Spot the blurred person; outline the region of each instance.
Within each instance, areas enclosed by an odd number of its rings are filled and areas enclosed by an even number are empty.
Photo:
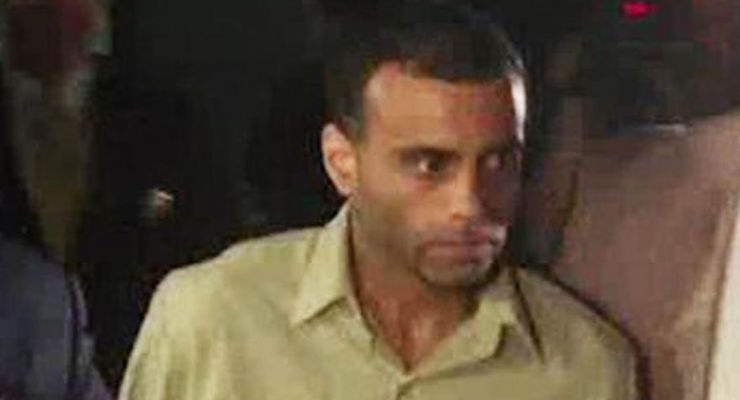
[[[737,237],[740,200],[740,159],[736,156],[740,143],[740,113],[736,110],[727,114],[693,120],[686,134],[674,134],[658,131],[615,137],[592,137],[585,140],[574,214],[565,229],[564,252],[551,268],[552,274],[611,317],[633,337],[639,348],[643,382],[648,399],[707,400],[711,389],[713,399],[736,399],[737,381],[737,298]]]
[[[12,123],[9,127],[12,137],[11,143],[15,150],[19,176],[25,187],[31,204],[38,214],[42,237],[51,257],[63,262],[72,243],[83,196],[89,137],[86,103],[87,95],[94,71],[94,63],[88,51],[88,43],[103,30],[105,19],[102,9],[96,0],[10,0],[3,6],[6,17],[4,54],[7,58],[3,73],[7,75]]]
[[[63,268],[47,258],[39,251],[19,241],[0,236],[0,320],[0,399],[25,399],[66,400],[76,399],[103,400],[111,398],[92,362],[93,341],[86,331],[86,314],[84,302],[76,278],[66,273]]]
[[[76,278],[45,255],[35,214],[28,203],[24,185],[18,177],[14,151],[8,127],[12,116],[8,112],[6,84],[0,86],[0,323],[0,399],[22,399],[68,400],[75,399],[102,400],[111,398],[92,364],[92,341],[86,331],[85,305]]]
[[[234,246],[213,260],[171,273],[157,289],[130,359],[120,399],[201,399],[368,398],[481,399],[495,397],[523,399],[636,398],[632,351],[627,341],[612,327],[545,278],[508,263],[503,248],[518,205],[526,107],[525,72],[515,51],[502,32],[481,17],[442,3],[410,1],[364,13],[330,17],[326,77],[330,116],[321,137],[324,168],[346,203],[329,224],[248,241]]]

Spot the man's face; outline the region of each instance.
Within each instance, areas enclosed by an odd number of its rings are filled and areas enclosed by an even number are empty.
[[[382,254],[388,264],[408,269],[429,284],[445,287],[459,287],[477,283],[484,279],[502,250],[513,214],[519,191],[520,149],[516,139],[516,121],[509,79],[471,83],[452,83],[432,78],[412,77],[393,64],[384,64],[367,84],[365,92],[365,116],[363,138],[354,144],[356,187],[350,196],[355,228],[369,245],[368,250]]]

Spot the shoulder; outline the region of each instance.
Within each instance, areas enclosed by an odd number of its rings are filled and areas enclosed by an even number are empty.
[[[74,276],[68,276],[60,265],[46,258],[33,248],[19,243],[0,240],[0,298],[5,301],[0,301],[0,331],[9,333],[0,337],[0,370],[4,370],[5,376],[0,376],[0,380],[11,379],[25,382],[25,390],[46,396],[59,397],[72,387],[65,384],[71,376],[79,377],[90,372],[92,368],[89,359],[92,344],[83,332],[86,320],[85,308],[81,293]],[[74,358],[79,361],[74,365],[69,362]],[[28,368],[17,368],[24,365]]]
[[[624,385],[625,381],[633,379],[635,363],[635,352],[631,341],[611,322],[597,313],[558,284],[541,274],[531,271],[520,269],[517,272],[517,279],[522,295],[525,300],[538,336],[545,358],[557,364],[573,370],[581,370],[595,377],[600,376],[603,380]]]
[[[299,278],[312,252],[319,229],[315,227],[301,230],[289,231],[260,238],[243,241],[230,247],[214,258],[203,262],[178,269],[169,274],[160,286],[162,290],[175,290],[183,294],[190,292],[205,294],[209,292],[222,290],[235,285],[239,289],[254,289],[258,286],[263,287],[266,281],[277,283],[288,283],[295,278]]]
[[[26,245],[19,242],[7,240],[0,238],[0,277],[0,281],[16,287],[22,286],[25,289],[32,289],[28,286],[33,286],[36,292],[41,289],[64,291],[64,280],[65,275],[62,267],[45,258],[40,252]]]
[[[280,327],[287,326],[290,307],[297,290],[297,282],[312,251],[317,233],[317,229],[306,229],[242,242],[231,247],[213,259],[173,271],[159,284],[152,299],[129,360],[120,398],[162,398],[170,396],[163,393],[173,390],[177,393],[188,388],[167,388],[166,380],[198,381],[204,379],[204,375],[194,373],[204,365],[232,350],[234,344],[258,343],[253,339],[280,331]],[[187,397],[180,394],[173,397]]]
[[[312,253],[320,228],[310,228],[280,233],[235,244],[216,257],[201,263],[181,268],[172,272],[161,282],[156,291],[150,308],[167,308],[167,320],[175,319],[197,324],[199,320],[211,320],[206,322],[212,328],[213,318],[223,315],[227,319],[230,311],[236,306],[240,308],[271,307],[272,311],[287,312],[295,295],[299,281]],[[209,318],[198,318],[203,315],[209,315]]]
[[[47,259],[34,249],[18,242],[0,239],[0,291],[8,301],[4,303],[12,306],[9,312],[24,314],[26,319],[30,317],[38,317],[39,322],[59,322],[67,315],[67,309],[70,305],[69,287],[63,267]]]

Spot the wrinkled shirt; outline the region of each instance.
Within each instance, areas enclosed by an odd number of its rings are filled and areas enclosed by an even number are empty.
[[[556,286],[533,273],[506,266],[481,294],[476,311],[421,364],[407,371],[386,344],[368,328],[354,298],[348,268],[347,208],[324,228],[300,230],[238,244],[215,259],[171,273],[158,288],[132,354],[120,394],[120,400],[209,400],[346,399],[367,400],[392,399],[635,400],[634,358],[630,346],[618,332]]]

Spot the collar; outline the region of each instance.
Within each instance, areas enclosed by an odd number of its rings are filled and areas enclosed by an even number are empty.
[[[301,280],[291,317],[291,323],[294,327],[318,315],[325,309],[339,300],[351,298],[352,294],[349,270],[349,236],[348,232],[349,208],[346,203],[333,219],[320,230],[313,251],[310,255],[307,267]]]
[[[333,219],[321,229],[318,235],[305,272],[300,282],[290,321],[292,326],[296,327],[307,321],[318,317],[326,309],[342,300],[353,301],[353,296],[349,266],[350,255],[349,232],[349,208],[346,203]],[[523,339],[527,347],[542,360],[543,353],[535,327],[524,297],[519,288],[516,269],[509,266],[503,266],[496,278],[482,291],[477,311],[461,328],[467,330],[475,338],[476,353],[490,355],[496,352],[502,339],[502,331],[506,328]]]
[[[520,271],[515,267],[503,265],[496,279],[486,287],[481,295],[478,312],[472,319],[480,325],[480,329],[484,331],[497,323],[517,335],[523,340],[529,351],[541,360],[544,360],[544,354],[539,335],[536,329],[536,325],[527,303],[527,299],[523,294],[520,287],[518,275]],[[481,321],[476,321],[479,317]]]

